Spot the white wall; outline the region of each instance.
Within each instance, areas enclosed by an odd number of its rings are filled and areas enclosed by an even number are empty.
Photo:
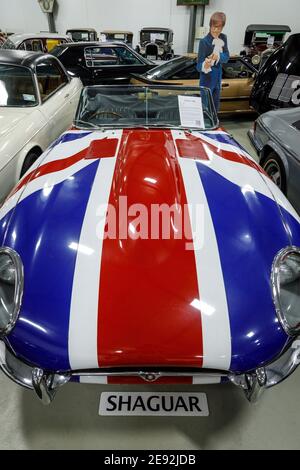
[[[172,28],[175,34],[174,38],[175,52],[180,53],[187,51],[187,42],[189,23],[189,7],[176,6],[177,0],[57,0],[59,7],[58,14],[56,18],[56,28],[61,33],[65,33],[67,28],[76,27],[92,27],[99,31],[105,29],[125,29],[132,30],[135,35],[133,43],[137,43],[138,32],[142,26],[159,26]],[[223,11],[227,14],[228,20],[225,31],[228,35],[230,51],[235,54],[240,51],[243,40],[245,28],[249,23],[266,23],[289,24],[293,32],[300,32],[299,0],[271,0],[210,0],[210,5],[206,8],[205,23],[208,27],[209,17],[213,11]],[[48,26],[46,15],[41,12],[37,0],[0,0],[0,29],[16,32],[36,32],[42,30],[47,30]],[[198,24],[200,15],[198,15]]]

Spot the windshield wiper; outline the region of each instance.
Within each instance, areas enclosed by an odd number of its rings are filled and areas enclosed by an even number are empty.
[[[74,120],[74,124],[76,125],[78,124],[85,125],[91,128],[95,129],[99,129],[102,128],[94,124],[87,121],[81,120]]]

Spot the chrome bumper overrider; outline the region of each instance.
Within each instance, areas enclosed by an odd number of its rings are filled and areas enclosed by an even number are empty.
[[[159,373],[127,372],[110,373],[101,371],[91,374],[86,372],[69,374],[52,373],[46,372],[39,368],[29,366],[13,355],[2,340],[0,340],[0,367],[5,374],[14,382],[26,388],[34,390],[44,404],[49,404],[53,399],[58,389],[72,378],[86,375],[95,377],[112,375],[123,376],[128,376],[137,375],[149,382],[154,382],[157,377],[178,375],[183,376],[194,375],[203,376],[203,373],[196,374],[194,373],[167,373],[163,372]],[[259,397],[263,391],[276,385],[283,381],[293,373],[300,363],[300,338],[293,342],[291,346],[277,360],[265,367],[259,368],[252,372],[238,375],[228,373],[227,378],[234,384],[243,389],[247,398],[251,402],[255,402]],[[221,377],[220,374],[210,373],[206,375],[212,378]],[[155,378],[153,380],[147,379],[151,376]]]
[[[263,391],[280,383],[290,376],[296,369],[300,363],[300,339],[296,339],[291,345],[279,358],[272,363],[264,367],[256,369],[254,372],[238,375],[228,375],[231,382],[243,389],[247,398],[251,402],[256,402],[262,393]]]

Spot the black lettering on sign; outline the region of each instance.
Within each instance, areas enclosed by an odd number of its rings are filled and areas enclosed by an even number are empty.
[[[194,407],[196,411],[200,412],[202,411],[200,407],[198,405],[199,401],[198,397],[192,396],[190,396],[189,399],[190,411],[192,412],[195,410],[193,409]]]
[[[162,399],[162,409],[167,412],[169,412],[173,410],[174,406],[174,397],[172,396],[163,396]]]
[[[140,408],[144,411],[146,411],[146,409],[145,405],[141,396],[137,396],[136,400],[133,406],[131,411],[135,411],[137,409],[135,408]]]
[[[128,400],[123,400],[123,397],[121,396],[119,396],[119,400],[118,409],[120,412],[122,409],[123,405],[127,405],[127,410],[130,411],[131,411],[131,396],[128,396]]]
[[[111,408],[107,407],[107,411],[112,411],[116,410],[117,406],[117,404],[113,401],[116,400],[117,400],[117,396],[113,395],[111,395],[110,397],[109,395],[107,402],[108,400],[108,403],[112,406]]]
[[[155,412],[160,411],[160,406],[159,402],[155,401],[157,402],[154,404],[153,403],[154,400],[159,400],[159,396],[154,396],[156,395],[149,397],[147,401],[147,406],[150,411],[154,411]]]
[[[183,398],[184,397],[178,397],[177,402],[175,407],[175,411],[176,411],[180,408],[182,408],[186,411],[188,411],[188,408]]]

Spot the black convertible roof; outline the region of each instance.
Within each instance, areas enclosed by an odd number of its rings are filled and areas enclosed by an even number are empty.
[[[24,51],[18,50],[10,50],[0,49],[0,62],[8,64],[16,65],[20,65],[28,67],[33,67],[40,58],[41,57],[45,57],[45,54],[41,52]]]

